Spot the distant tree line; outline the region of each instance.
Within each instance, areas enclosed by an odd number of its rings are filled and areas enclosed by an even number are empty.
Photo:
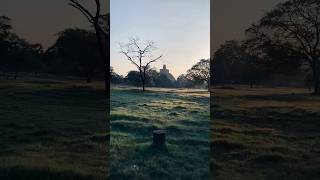
[[[146,76],[145,85],[148,87],[152,87],[175,88],[208,88],[210,77],[209,78],[210,70],[210,59],[202,59],[188,70],[185,74],[179,76],[176,80],[172,80],[164,74],[162,74],[154,68],[150,68],[146,70]],[[133,86],[142,87],[142,83],[140,77],[140,71],[129,71],[125,77],[116,73],[111,66],[111,84],[119,84]]]
[[[299,82],[297,79],[302,73],[303,75],[303,70],[300,65],[300,58],[293,56],[288,56],[285,49],[276,49],[270,50],[269,54],[270,58],[264,59],[249,53],[247,47],[244,46],[247,44],[241,44],[236,41],[228,41],[224,44],[215,52],[212,63],[213,75],[213,85],[221,86],[227,85],[238,84],[249,85],[250,87],[262,85],[280,85],[287,86]]]
[[[6,73],[11,73],[11,75],[14,79],[18,78],[20,72],[27,72],[34,73],[35,77],[41,69],[44,68],[44,64],[41,61],[43,50],[42,46],[39,44],[32,44],[20,37],[12,31],[11,19],[5,16],[0,16],[0,68],[1,76],[6,76]]]

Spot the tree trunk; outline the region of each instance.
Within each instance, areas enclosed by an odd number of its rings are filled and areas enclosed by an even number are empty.
[[[99,29],[99,23],[97,19],[95,23],[94,21],[95,32],[96,30],[96,36],[99,48],[100,55],[105,67],[104,76],[105,95],[106,105],[106,115],[107,119],[106,130],[109,134],[110,131],[110,124],[109,126],[110,120],[110,58],[110,35],[109,33],[107,37],[105,37],[105,43],[103,43],[103,37]],[[108,145],[110,141],[110,135],[107,136],[108,140],[107,138]]]
[[[312,67],[313,72],[314,88],[314,94],[316,95],[320,95],[320,72],[318,63],[314,62],[313,66]]]
[[[145,85],[144,81],[145,81],[142,73],[140,69],[139,72],[140,70],[140,77],[143,93],[145,90]]]
[[[110,66],[108,57],[110,57],[110,48],[106,48],[103,43],[101,32],[100,33],[98,21],[94,23],[96,34],[97,40],[99,47],[99,51],[102,59],[104,63],[105,69],[104,75],[105,93],[107,95],[107,99],[111,99],[109,98],[110,94],[110,87],[109,89],[110,80],[109,76],[110,70]],[[108,43],[109,39],[109,37],[106,37],[106,42],[104,43]]]
[[[14,76],[14,80],[17,80],[18,76],[18,73],[20,72],[16,71]]]
[[[145,80],[143,80],[142,83],[143,92],[145,92]]]
[[[88,74],[86,82],[89,83],[93,82],[92,81],[92,77],[89,75]]]
[[[143,71],[143,74],[141,74],[142,84],[143,92],[145,92],[145,79],[146,81],[145,72],[145,68]]]
[[[89,83],[93,82],[92,81],[92,75],[93,73],[92,72],[88,72],[87,74],[87,78],[86,82]]]
[[[315,74],[314,83],[314,94],[316,95],[320,95],[320,85],[319,87],[320,83],[319,70],[316,70]]]

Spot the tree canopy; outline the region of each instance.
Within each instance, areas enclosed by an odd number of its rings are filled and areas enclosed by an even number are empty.
[[[314,90],[315,94],[320,94],[320,1],[316,0],[288,0],[287,2],[281,3],[274,9],[267,13],[257,24],[253,24],[247,31],[247,39],[246,44],[255,55],[262,57],[272,57],[276,53],[280,60],[285,61],[287,65],[291,63],[296,64],[298,59],[308,64],[311,69],[312,69],[314,82]]]

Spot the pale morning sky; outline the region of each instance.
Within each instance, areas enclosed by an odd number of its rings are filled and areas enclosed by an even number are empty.
[[[163,59],[152,65],[159,70],[165,63],[175,77],[186,72],[191,66],[201,59],[210,57],[210,0],[110,0],[111,18],[111,64],[117,73],[124,75],[130,70],[135,70],[135,66],[131,64],[124,56],[119,53],[120,50],[119,43],[126,43],[130,37],[138,37],[142,40],[150,40],[156,42],[158,50],[154,52],[155,56],[163,54]]]

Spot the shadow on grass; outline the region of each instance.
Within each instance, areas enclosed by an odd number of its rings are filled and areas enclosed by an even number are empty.
[[[3,180],[34,180],[38,179],[53,180],[92,180],[97,178],[90,176],[88,176],[81,175],[70,171],[53,171],[49,169],[38,169],[34,168],[14,167],[10,167],[6,168],[0,168],[0,179]]]

